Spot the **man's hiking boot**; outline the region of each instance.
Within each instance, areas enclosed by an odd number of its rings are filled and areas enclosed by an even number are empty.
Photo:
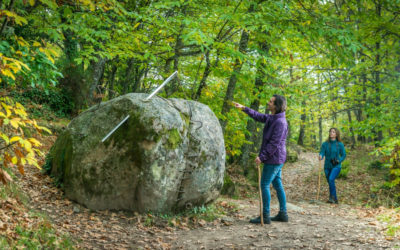
[[[271,223],[271,219],[269,215],[270,214],[263,214],[263,220],[264,224],[269,224]],[[260,224],[261,222],[261,217],[259,216],[250,220],[250,223],[256,224]]]
[[[277,221],[284,222],[288,222],[288,217],[287,212],[282,212],[280,211],[276,216],[271,218],[271,221]]]

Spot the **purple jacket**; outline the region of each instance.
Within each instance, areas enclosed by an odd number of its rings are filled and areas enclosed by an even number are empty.
[[[266,124],[263,130],[263,138],[261,147],[259,155],[260,160],[264,163],[269,164],[281,164],[285,163],[286,159],[286,140],[288,131],[288,127],[284,112],[273,115],[265,114],[260,113],[247,107],[243,111],[255,120]]]

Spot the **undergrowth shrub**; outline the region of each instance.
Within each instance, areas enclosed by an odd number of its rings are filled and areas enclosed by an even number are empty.
[[[346,160],[342,162],[342,167],[340,172],[338,178],[347,179],[348,174],[350,169],[350,162]]]
[[[32,88],[22,91],[14,91],[11,93],[14,97],[17,100],[23,104],[30,104],[29,109],[29,113],[36,117],[41,117],[46,118],[52,115],[56,115],[58,117],[68,117],[72,111],[74,107],[73,102],[70,96],[66,93],[62,91],[55,88],[48,89],[44,90],[39,88]]]

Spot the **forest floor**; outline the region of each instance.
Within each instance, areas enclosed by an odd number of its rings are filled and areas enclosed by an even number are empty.
[[[285,164],[283,171],[283,179],[287,195],[289,223],[276,222],[262,226],[249,224],[249,219],[257,215],[260,210],[255,187],[253,198],[234,199],[222,197],[214,203],[214,210],[223,211],[222,216],[206,219],[200,216],[142,215],[124,212],[103,211],[99,212],[91,211],[65,198],[60,190],[55,187],[51,178],[34,168],[26,168],[26,174],[18,180],[23,191],[28,197],[30,209],[45,214],[59,236],[68,234],[76,244],[76,248],[93,249],[276,249],[285,248],[296,249],[300,248],[323,249],[394,249],[400,247],[400,239],[397,235],[387,236],[388,224],[381,219],[383,214],[388,218],[400,221],[400,216],[395,210],[382,208],[364,208],[353,204],[349,205],[342,202],[337,206],[325,202],[328,195],[327,186],[323,175],[321,175],[321,191],[319,201],[315,200],[318,180],[318,162],[316,153],[305,152],[300,154],[298,162]],[[277,198],[272,190],[272,216],[277,212]],[[349,188],[339,180],[338,187],[339,197],[344,188]],[[12,207],[16,203],[11,200],[4,203]],[[15,212],[8,217],[19,215]],[[53,141],[48,141],[49,147]]]

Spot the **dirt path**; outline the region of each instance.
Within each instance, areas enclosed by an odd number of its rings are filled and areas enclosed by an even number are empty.
[[[61,192],[55,189],[50,178],[33,169],[29,170],[21,182],[24,190],[30,197],[33,208],[45,213],[54,224],[59,233],[69,233],[73,238],[78,239],[78,246],[87,249],[234,249],[272,249],[287,248],[296,249],[301,248],[324,249],[392,249],[400,246],[400,242],[396,240],[387,240],[381,231],[383,227],[372,217],[365,216],[369,211],[353,208],[345,204],[333,205],[321,202],[311,202],[316,193],[316,188],[302,189],[305,178],[315,178],[317,165],[316,154],[310,153],[303,153],[296,164],[287,164],[284,168],[283,177],[288,198],[288,212],[290,219],[289,223],[273,223],[263,227],[251,224],[247,221],[258,213],[258,200],[242,200],[222,199],[219,203],[234,204],[238,209],[220,220],[208,223],[201,221],[196,228],[189,229],[185,221],[175,222],[177,226],[173,227],[166,225],[148,225],[149,217],[120,212],[116,213],[107,211],[101,212],[93,212],[69,201],[63,197]],[[277,212],[276,197],[272,196],[272,215]],[[321,197],[327,196],[326,185],[321,187]]]

